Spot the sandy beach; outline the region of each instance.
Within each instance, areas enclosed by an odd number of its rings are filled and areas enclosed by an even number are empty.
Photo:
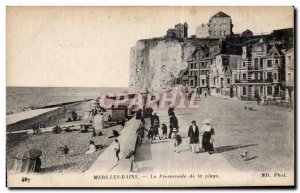
[[[48,132],[36,134],[21,133],[15,134],[8,134],[7,137],[6,144],[7,166],[9,171],[13,168],[15,155],[28,149],[33,148],[41,149],[43,153],[41,158],[42,162],[42,168],[41,173],[69,171],[76,172],[83,172],[89,168],[90,166],[98,157],[103,151],[113,140],[106,138],[112,135],[112,131],[115,130],[119,132],[121,128],[120,124],[115,126],[109,127],[103,130],[103,136],[92,137],[92,132],[85,133],[81,133],[77,130],[70,132],[63,131],[61,134],[53,134],[52,132]],[[67,110],[75,110],[82,117],[94,101],[88,101],[86,102],[78,102],[58,108],[60,110],[49,111],[29,119],[23,120],[7,126],[7,131],[32,130],[32,125],[37,124],[44,123],[46,127],[49,127],[59,125],[67,125],[87,123],[93,118],[83,119],[79,121],[67,122],[65,116]],[[83,154],[88,150],[90,140],[95,141],[95,144],[99,146],[103,146],[103,148],[98,150],[94,153],[89,155]],[[67,144],[70,150],[70,154],[66,156],[59,150]]]
[[[64,132],[60,134],[47,133],[43,133],[34,135],[30,134],[21,134],[7,135],[7,147],[6,151],[7,159],[7,164],[8,170],[12,170],[14,163],[14,156],[23,151],[30,148],[36,148],[41,149],[43,153],[41,157],[42,163],[42,169],[39,173],[60,172],[65,172],[69,171],[76,172],[83,172],[87,170],[91,165],[112,141],[114,139],[108,139],[107,137],[112,135],[112,130],[120,131],[122,127],[118,125],[113,127],[107,128],[103,130],[103,136],[92,137],[92,132],[85,133],[81,133],[78,131],[69,132]],[[88,149],[90,140],[94,140],[96,145],[102,145],[104,149],[101,149],[92,154],[84,154]],[[60,150],[60,147],[65,147],[63,146],[68,145],[70,152],[68,155],[64,155]]]

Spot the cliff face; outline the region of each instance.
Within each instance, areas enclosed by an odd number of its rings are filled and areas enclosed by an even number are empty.
[[[195,48],[195,46],[186,44],[177,40],[173,39],[150,39],[146,40],[141,40],[136,43],[136,46],[131,49],[130,58],[130,74],[129,87],[137,89],[149,89],[160,88],[167,89],[173,86],[178,75],[181,70],[186,69],[187,65],[186,59],[191,55]]]

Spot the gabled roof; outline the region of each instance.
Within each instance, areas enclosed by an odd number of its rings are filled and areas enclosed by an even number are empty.
[[[267,55],[270,56],[276,55],[281,56],[279,55],[284,55],[281,50],[278,46],[277,44],[274,44],[269,51]]]
[[[241,59],[241,56],[239,55],[229,55],[228,62],[228,66],[224,67],[223,68],[224,74],[227,75],[232,75],[233,70],[236,70],[238,65],[238,63]]]
[[[290,53],[294,53],[294,48],[292,48],[288,50],[287,49],[286,54]]]
[[[230,17],[230,16],[221,11],[217,13],[213,16],[211,17],[213,18],[226,17]]]
[[[206,56],[207,58],[209,54],[209,49],[205,46],[197,46],[190,56],[187,58],[187,61],[192,61],[194,57],[195,53],[199,52],[197,51],[202,51]]]
[[[180,71],[177,77],[180,78],[181,77],[187,72],[188,68],[185,69]]]
[[[210,58],[214,58],[216,55],[220,54],[220,50],[221,51],[219,47],[220,46],[212,46],[214,47],[210,47],[209,50],[209,54]]]

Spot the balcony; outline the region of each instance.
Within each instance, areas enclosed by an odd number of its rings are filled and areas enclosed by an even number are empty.
[[[256,67],[248,66],[247,69],[250,70],[262,70],[264,69],[257,66]]]
[[[273,79],[264,79],[266,80],[258,79],[243,79],[241,80],[235,79],[235,83],[273,83]]]

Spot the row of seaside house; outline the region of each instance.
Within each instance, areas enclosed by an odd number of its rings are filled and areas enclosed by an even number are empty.
[[[213,95],[225,95],[231,97],[236,97],[241,100],[256,100],[263,97],[287,101],[294,97],[294,49],[285,49],[281,42],[267,42],[261,39],[255,43],[240,46],[241,54],[237,55],[224,51],[220,46],[209,48],[204,45],[198,45],[187,60],[188,68],[180,72],[177,80],[177,84],[187,85],[191,88],[197,88],[201,93],[206,92]]]

